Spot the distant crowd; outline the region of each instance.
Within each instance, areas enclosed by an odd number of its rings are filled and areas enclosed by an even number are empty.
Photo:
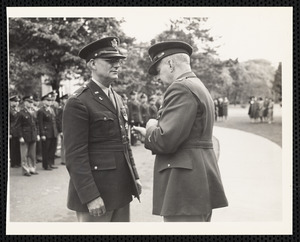
[[[229,102],[227,97],[224,97],[224,99],[221,97],[214,99],[215,115],[215,121],[218,121],[227,120],[228,116],[228,108]]]
[[[250,97],[248,114],[250,118],[251,122],[255,123],[260,122],[266,122],[270,124],[273,122],[273,115],[274,103],[273,99],[269,98],[264,98],[260,97],[258,98],[254,96]]]

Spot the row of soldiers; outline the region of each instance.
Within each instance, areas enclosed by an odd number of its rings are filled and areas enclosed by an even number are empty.
[[[62,139],[62,116],[64,104],[69,95],[65,95],[60,98],[60,107],[55,100],[57,96],[55,92],[50,92],[41,98],[41,102],[31,96],[23,96],[21,105],[19,96],[10,96],[10,129],[9,133],[10,151],[10,159],[11,167],[22,167],[22,174],[25,176],[37,175],[36,167],[37,159],[37,154],[41,153],[42,159],[42,165],[45,170],[50,171],[58,168],[54,164],[57,145],[57,140],[60,135]],[[63,149],[63,141],[62,144],[62,164],[64,164]]]
[[[125,104],[126,105],[127,105],[128,120],[129,120],[130,127],[137,126],[145,127],[148,120],[152,118],[156,119],[157,117],[157,113],[160,106],[161,106],[162,98],[161,94],[151,96],[149,99],[145,93],[140,94],[138,98],[138,94],[135,90],[130,93],[130,97],[129,101],[127,97],[125,94],[121,95]],[[131,133],[131,145],[136,145],[138,138],[134,133]]]

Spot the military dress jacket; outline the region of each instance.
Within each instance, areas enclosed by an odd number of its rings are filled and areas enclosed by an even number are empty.
[[[13,137],[19,137],[18,130],[18,112],[15,108],[11,108],[10,111],[10,135]]]
[[[127,135],[128,131],[128,119],[125,107],[120,96],[114,92],[116,109],[111,101],[103,91],[93,80],[88,85],[77,90],[68,100],[65,106],[63,114],[63,131],[66,160],[66,164],[70,177],[68,196],[68,208],[72,210],[83,212],[88,212],[86,204],[100,196],[104,201],[105,206],[108,211],[123,207],[132,201],[132,195],[139,199],[137,186],[135,180],[139,178],[129,144]]]
[[[158,126],[147,129],[145,140],[145,147],[156,154],[154,169],[153,210],[153,214],[165,216],[176,215],[198,215],[210,213],[214,207],[216,208],[228,206],[221,179],[216,157],[213,148],[212,135],[214,120],[214,105],[211,97],[208,91],[201,81],[196,77],[194,73],[190,72],[183,75],[169,86],[165,93],[162,107],[159,111]]]
[[[58,134],[56,116],[53,109],[44,107],[43,105],[43,107],[40,108],[37,113],[38,124],[39,126],[40,136],[44,136],[47,138],[56,138]]]
[[[18,136],[19,138],[23,137],[25,142],[36,142],[37,140],[38,131],[37,120],[34,114],[35,113],[30,112],[25,108],[24,108],[19,112],[17,122],[18,132]]]

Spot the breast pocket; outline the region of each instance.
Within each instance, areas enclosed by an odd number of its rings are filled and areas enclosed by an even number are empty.
[[[108,111],[101,111],[103,112],[99,112],[95,113],[93,122],[94,122],[93,126],[95,127],[92,129],[93,135],[98,136],[112,136],[116,134],[117,129],[116,122],[117,122],[116,118],[114,114]]]

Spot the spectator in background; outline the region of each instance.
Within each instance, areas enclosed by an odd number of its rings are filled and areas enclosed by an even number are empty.
[[[268,111],[269,99],[266,97],[263,103],[263,121],[268,122]]]
[[[254,97],[253,95],[251,98],[250,96],[249,104],[248,115],[252,123],[253,121],[254,123],[253,111]]]
[[[36,157],[37,163],[42,162],[42,147],[41,140],[37,140],[39,141],[36,141]],[[40,108],[42,105],[39,98],[37,97],[39,96],[34,96],[33,100],[33,104],[32,107],[36,116],[37,119],[37,113]]]
[[[273,99],[270,99],[268,105],[268,122],[269,124],[273,123],[273,114],[274,104]]]
[[[40,136],[42,141],[42,150],[43,168],[48,171],[53,169],[57,169],[58,168],[54,165],[56,148],[58,132],[57,127],[57,123],[56,116],[53,109],[51,107],[53,100],[53,96],[50,92],[48,94],[42,97],[43,104],[44,104],[38,111],[37,115],[38,119]]]
[[[18,117],[18,133],[20,144],[21,157],[22,163],[22,172],[24,176],[37,175],[36,168],[36,141],[40,139],[39,132],[38,134],[38,129],[36,117],[32,108],[33,102],[33,96],[23,96],[24,107],[20,111]]]
[[[218,100],[218,116],[220,120],[223,120],[223,98],[220,97]]]
[[[18,110],[19,102],[19,98],[15,95],[10,97],[9,102],[10,100],[10,121],[9,138],[10,158],[10,166],[13,168],[18,168],[21,166],[21,162],[20,145],[18,131],[18,122],[19,108]]]
[[[129,117],[128,117],[131,129],[134,126],[140,126],[142,121],[140,109],[140,104],[137,99],[137,93],[136,91],[132,91],[130,94],[130,99],[128,102]],[[131,133],[131,145],[136,145],[137,141],[137,135],[132,132]]]
[[[254,97],[254,101],[252,107],[252,113],[253,121],[256,122],[257,122],[257,120],[259,116],[259,105],[256,97]]]
[[[155,106],[156,101],[154,96],[151,96],[149,100],[149,118],[152,119],[156,119],[157,117],[157,110],[158,112],[156,105]]]
[[[260,122],[263,122],[263,118],[264,106],[264,102],[262,97],[259,97],[258,102],[258,116],[260,120]]]
[[[140,97],[140,102],[141,100],[140,104],[141,120],[142,120],[141,125],[143,127],[145,127],[150,115],[149,114],[149,106],[147,102],[147,98],[148,99],[146,94],[144,93],[142,93]]]
[[[64,165],[65,165],[65,152],[63,139],[62,126],[62,121],[63,113],[66,102],[68,98],[68,94],[66,94],[61,97],[60,98],[60,104],[58,108],[57,109],[57,113],[56,117],[57,121],[57,127],[61,142],[60,141],[61,147],[61,164]]]
[[[214,107],[215,113],[214,111],[215,117],[215,121],[217,121],[218,117],[218,99],[214,99]]]
[[[227,98],[228,97],[225,97],[223,103],[223,115],[225,119],[226,120],[227,120],[228,114],[228,108],[229,102]]]

